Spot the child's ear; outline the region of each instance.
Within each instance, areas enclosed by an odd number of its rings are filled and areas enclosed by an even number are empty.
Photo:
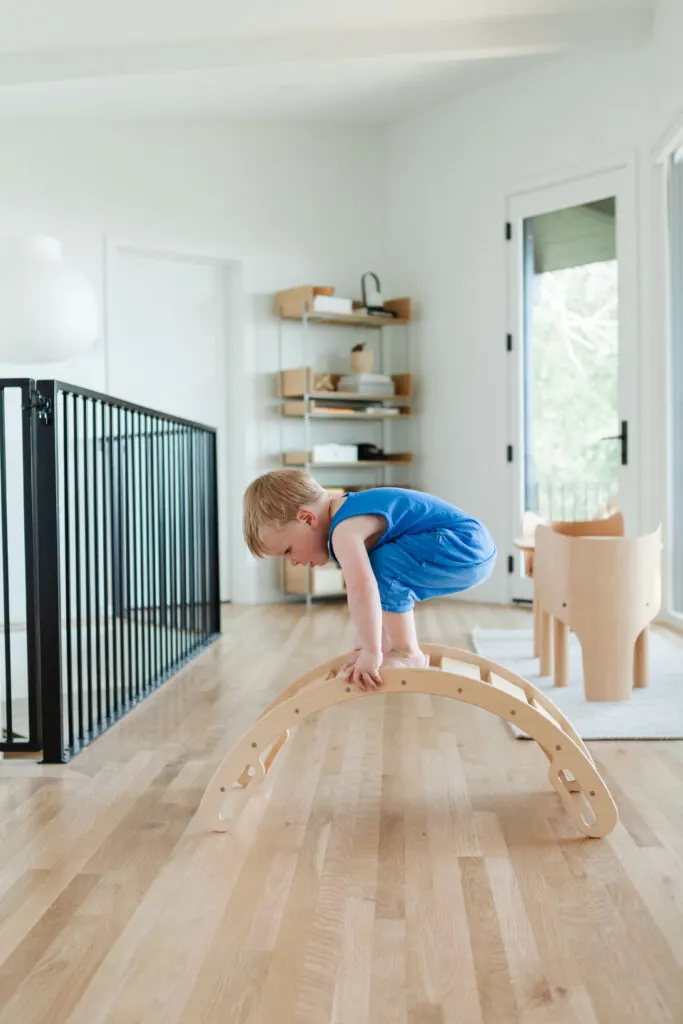
[[[299,509],[297,513],[297,521],[298,521],[308,526],[314,526],[317,522],[317,515],[309,509]]]

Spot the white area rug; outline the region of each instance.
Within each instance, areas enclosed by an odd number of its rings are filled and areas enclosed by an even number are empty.
[[[643,689],[634,689],[631,699],[625,702],[586,702],[584,694],[580,644],[574,634],[569,637],[570,661],[570,686],[562,688],[554,688],[551,677],[539,677],[539,660],[533,657],[533,638],[531,630],[490,630],[477,628],[471,632],[475,651],[523,676],[546,695],[566,716],[584,740],[683,739],[683,650],[655,633],[650,634],[650,686]],[[509,726],[518,739],[530,738],[515,726]]]

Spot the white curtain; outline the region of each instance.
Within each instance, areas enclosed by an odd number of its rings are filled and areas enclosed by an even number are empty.
[[[671,362],[672,386],[672,473],[673,517],[671,533],[672,541],[672,557],[671,602],[673,611],[683,614],[683,147],[674,155],[670,169],[669,210],[671,257],[671,293],[672,339]]]

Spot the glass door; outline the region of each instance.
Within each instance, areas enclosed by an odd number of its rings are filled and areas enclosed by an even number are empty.
[[[669,439],[669,527],[670,551],[668,567],[667,611],[677,617],[683,617],[683,531],[680,526],[683,522],[683,147],[672,156],[669,171],[669,194],[668,198],[670,261],[670,277],[669,290],[671,305],[671,319],[670,330],[671,412],[668,419]]]
[[[512,253],[511,451],[513,480],[511,508],[513,541],[531,532],[539,520],[585,520],[624,511],[628,532],[636,532],[637,495],[632,494],[637,380],[637,334],[627,312],[634,299],[626,293],[633,265],[628,251],[629,231],[621,206],[629,204],[624,175],[615,172],[519,196],[511,201]],[[511,598],[528,599],[533,591],[518,550],[512,564]]]

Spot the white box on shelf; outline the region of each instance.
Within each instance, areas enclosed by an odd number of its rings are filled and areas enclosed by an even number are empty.
[[[368,374],[354,374],[341,377],[338,383],[338,391],[349,393],[393,396],[395,392],[395,381],[388,375],[366,373]]]
[[[341,314],[347,315],[353,313],[353,300],[337,296],[319,295],[315,295],[313,299],[313,312]]]
[[[353,462],[358,460],[358,449],[357,445],[344,445],[332,443],[320,444],[312,446],[311,455],[311,463],[330,462]]]

